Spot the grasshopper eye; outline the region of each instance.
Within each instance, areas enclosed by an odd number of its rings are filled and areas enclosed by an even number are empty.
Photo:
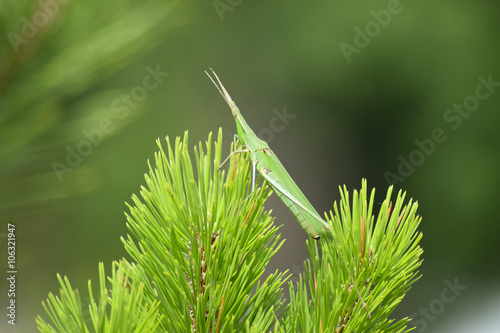
[[[270,170],[264,167],[262,168],[260,168],[259,171],[261,174],[266,175],[270,172],[271,172]]]

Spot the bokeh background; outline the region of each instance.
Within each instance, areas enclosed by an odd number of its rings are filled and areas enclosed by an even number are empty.
[[[414,316],[418,332],[498,332],[500,307],[498,195],[500,151],[500,83],[499,2],[490,1],[319,1],[309,2],[241,0],[174,1],[88,0],[3,0],[0,5],[0,254],[2,277],[6,271],[6,224],[16,224],[17,250],[17,326],[7,326],[4,314],[0,320],[1,332],[35,332],[35,316],[43,313],[41,303],[50,291],[58,292],[57,272],[66,276],[85,296],[88,279],[96,281],[98,261],[109,267],[112,261],[126,255],[119,237],[126,234],[124,204],[138,191],[159,138],[180,136],[189,129],[191,145],[206,139],[208,132],[223,128],[228,145],[236,128],[227,106],[203,71],[213,67],[255,131],[265,138],[318,211],[328,211],[339,197],[338,186],[343,184],[354,191],[365,177],[381,202],[390,183],[420,202],[424,251],[423,275],[393,316]],[[276,197],[269,201],[287,241],[269,269],[290,269],[296,279],[307,256],[304,233]],[[6,277],[0,279],[1,308],[6,309]],[[90,135],[95,144],[84,144]]]

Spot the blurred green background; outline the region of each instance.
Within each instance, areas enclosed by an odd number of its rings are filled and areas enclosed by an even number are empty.
[[[208,1],[135,1],[5,0],[0,3],[0,229],[2,277],[7,273],[5,236],[8,222],[16,224],[17,252],[17,326],[11,327],[2,314],[1,332],[35,332],[35,316],[43,313],[41,301],[59,288],[55,274],[67,275],[86,301],[87,280],[96,280],[99,260],[109,268],[111,261],[126,255],[119,237],[126,234],[124,211],[132,193],[138,193],[146,168],[156,149],[155,139],[179,136],[189,129],[191,145],[206,139],[208,132],[223,127],[228,146],[236,129],[230,111],[203,71],[213,67],[253,128],[265,138],[318,211],[327,211],[339,197],[338,186],[344,184],[351,190],[360,188],[362,178],[367,178],[369,187],[375,187],[381,202],[390,183],[419,201],[424,253],[423,276],[396,311],[395,317],[414,316],[418,332],[498,332],[500,297],[497,241],[500,231],[497,212],[500,153],[500,83],[498,2],[407,1],[318,1],[312,2],[224,0]],[[296,280],[306,255],[305,234],[277,198],[269,200],[287,241],[269,269],[291,270]],[[1,307],[6,306],[6,278],[0,280]]]

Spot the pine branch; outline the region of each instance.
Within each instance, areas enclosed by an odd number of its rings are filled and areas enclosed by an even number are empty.
[[[112,269],[112,275],[109,279],[111,290],[106,285],[106,278],[103,264],[99,264],[99,297],[97,301],[94,299],[92,287],[89,280],[89,293],[90,299],[89,312],[84,310],[78,290],[73,290],[68,279],[58,275],[58,279],[61,285],[60,296],[54,296],[51,292],[47,301],[43,304],[52,324],[47,323],[41,316],[37,317],[37,324],[40,332],[135,332],[156,332],[162,318],[158,311],[158,302],[150,300],[144,296],[144,285],[137,277],[137,272],[123,263],[114,262]]]
[[[361,191],[353,193],[351,205],[347,188],[341,189],[341,201],[327,217],[333,236],[307,242],[311,259],[305,263],[304,270],[297,285],[290,284],[290,301],[285,307],[282,287],[287,278],[286,273],[275,272],[263,280],[263,273],[271,258],[283,244],[269,212],[264,210],[264,203],[272,192],[264,181],[252,193],[251,164],[248,154],[235,154],[230,157],[228,171],[218,171],[222,153],[222,131],[219,130],[217,141],[213,143],[211,133],[205,145],[195,146],[194,162],[188,151],[188,134],[176,139],[173,147],[168,138],[165,149],[158,140],[159,151],[155,154],[154,167],[150,164],[145,186],[141,188],[140,196],[133,196],[127,220],[130,234],[122,240],[133,261],[123,260],[113,265],[109,288],[105,282],[104,267],[100,266],[100,298],[94,300],[90,283],[90,320],[85,320],[78,291],[74,291],[66,278],[58,277],[62,287],[59,298],[51,294],[44,305],[50,324],[38,316],[37,321],[40,332],[190,332],[231,332],[235,331],[258,332],[406,332],[409,319],[393,320],[388,317],[418,278],[421,250],[418,244],[422,236],[416,229],[421,219],[416,214],[417,204],[410,201],[404,206],[405,194],[399,193],[393,206],[391,201],[392,187],[388,191],[377,218],[373,217],[374,189],[368,198],[367,183],[363,181]]]
[[[96,146],[104,137],[118,134],[135,117],[112,112],[111,104],[133,85],[121,87],[122,92],[95,86],[132,62],[134,58],[152,49],[162,41],[168,31],[186,20],[170,14],[178,1],[172,0],[124,1],[120,0],[94,1],[21,0],[2,0],[0,4],[0,142],[0,183],[12,190],[7,194],[0,193],[0,210],[15,220],[39,219],[42,215],[55,220],[54,211],[60,211],[61,199],[95,190],[90,185],[96,172],[92,166],[85,168],[76,167],[85,160],[86,153],[68,153],[67,145],[73,149],[84,140]],[[90,131],[103,136],[99,139],[88,141],[83,131]],[[102,121],[109,118],[113,121],[112,130],[102,131]],[[150,67],[154,70],[160,65],[152,63]],[[138,115],[139,106],[133,114]],[[162,72],[169,69],[161,67]]]
[[[363,180],[361,192],[354,191],[351,207],[347,188],[341,189],[341,197],[340,208],[334,203],[335,216],[331,211],[328,219],[337,242],[325,241],[320,243],[308,242],[308,247],[311,258],[304,266],[305,271],[296,287],[290,285],[291,300],[286,324],[287,332],[303,332],[312,330],[319,332],[408,332],[406,325],[411,319],[407,318],[397,321],[388,318],[392,312],[419,277],[417,269],[420,265],[422,249],[417,245],[423,235],[416,230],[421,219],[416,215],[417,203],[410,201],[403,207],[405,193],[398,192],[393,211],[391,202],[392,186],[388,191],[385,199],[381,206],[376,223],[373,215],[374,195],[376,191],[372,190],[368,201],[367,181]],[[347,263],[342,262],[343,258],[349,258]],[[351,283],[353,274],[355,286]]]
[[[158,142],[161,151],[155,155],[155,168],[151,167],[146,179],[147,188],[141,190],[142,200],[133,196],[135,207],[130,206],[131,213],[128,217],[128,226],[133,236],[124,241],[126,250],[143,268],[150,285],[146,289],[150,296],[160,300],[160,310],[165,316],[163,328],[170,332],[190,331],[203,332],[243,330],[246,322],[257,323],[269,329],[277,315],[271,315],[281,303],[281,286],[284,281],[284,274],[272,273],[262,284],[258,283],[270,259],[281,246],[273,221],[268,212],[264,212],[263,204],[270,194],[265,184],[251,194],[249,185],[250,171],[250,161],[242,155],[235,155],[230,162],[231,168],[228,173],[216,171],[221,162],[222,132],[221,130],[213,152],[210,135],[206,145],[206,154],[201,145],[195,151],[197,170],[193,170],[188,148],[187,132],[182,142],[178,137],[173,148],[167,138],[167,154]]]

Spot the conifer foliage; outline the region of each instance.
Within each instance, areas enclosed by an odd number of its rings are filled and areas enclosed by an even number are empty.
[[[290,300],[286,301],[282,288],[290,276],[286,271],[263,275],[267,264],[283,243],[270,211],[264,210],[264,203],[272,192],[263,180],[252,192],[252,164],[247,154],[232,154],[227,170],[218,170],[222,155],[222,130],[218,131],[217,141],[213,142],[211,133],[204,147],[201,143],[194,149],[194,160],[188,149],[188,133],[171,143],[168,137],[165,146],[158,141],[159,150],[155,155],[154,165],[150,164],[139,196],[133,196],[127,216],[129,234],[122,241],[131,259],[113,263],[110,276],[106,277],[103,264],[99,266],[100,279],[97,293],[89,282],[90,305],[83,305],[78,290],[73,290],[67,278],[58,277],[61,285],[59,296],[50,294],[44,305],[47,315],[36,318],[40,332],[333,332],[406,332],[409,319],[393,320],[388,317],[418,278],[421,250],[418,243],[422,236],[416,229],[421,219],[416,214],[417,204],[411,201],[404,205],[405,194],[400,192],[392,203],[390,187],[376,219],[374,215],[374,191],[368,192],[365,180],[359,192],[354,190],[351,201],[345,186],[341,191],[341,201],[327,217],[332,229],[332,238],[308,241],[310,257],[297,284],[289,283]]]

